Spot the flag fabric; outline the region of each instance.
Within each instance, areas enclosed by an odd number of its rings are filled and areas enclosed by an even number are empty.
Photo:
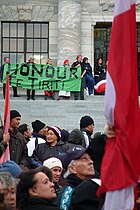
[[[7,72],[6,77],[6,92],[5,99],[4,114],[4,134],[8,134],[7,133],[9,129],[10,119],[10,94],[9,79],[9,75]],[[9,144],[10,143],[7,143],[8,145],[5,151],[0,159],[0,163],[6,162],[6,161],[10,159]]]
[[[94,88],[96,92],[101,94],[102,93],[105,91],[106,85],[106,79],[99,81],[95,86],[94,84]]]
[[[140,157],[139,153],[140,149],[140,137],[139,133],[140,127],[140,117],[138,98],[138,75],[137,62],[136,39],[136,17],[135,6],[136,0],[116,0],[115,4],[114,21],[113,19],[112,29],[108,59],[107,81],[105,95],[105,105],[104,110],[105,116],[109,125],[115,128],[116,136],[115,138],[107,139],[106,146],[101,168],[101,181],[102,185],[99,189],[98,194],[105,192],[120,190],[124,188],[129,188],[138,181],[138,176],[140,172]]]

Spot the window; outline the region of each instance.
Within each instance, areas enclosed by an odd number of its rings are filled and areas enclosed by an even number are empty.
[[[1,44],[2,42],[1,49],[1,63],[3,63],[4,57],[8,56],[9,58],[10,56],[11,63],[20,63],[27,62],[29,58],[29,57],[34,56],[35,60],[35,62],[41,64],[45,64],[47,59],[49,56],[49,23],[47,22],[39,23],[41,22],[24,22],[26,23],[20,22],[7,22],[3,21],[1,24]]]

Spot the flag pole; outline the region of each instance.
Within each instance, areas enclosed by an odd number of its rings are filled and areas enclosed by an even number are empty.
[[[6,75],[6,94],[5,98],[4,111],[4,134],[7,134],[9,129],[10,121],[10,94],[9,79],[9,73],[7,70]],[[1,165],[4,161],[5,162],[10,159],[9,144],[10,143],[7,143],[7,147],[5,151],[1,157],[0,160]],[[2,119],[1,120],[2,122]]]

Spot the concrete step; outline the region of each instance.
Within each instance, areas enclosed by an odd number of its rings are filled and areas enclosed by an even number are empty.
[[[53,126],[51,125],[56,125],[69,131],[70,131],[75,128],[79,128],[79,122],[81,117],[85,115],[89,115],[94,118],[95,124],[95,131],[102,131],[105,125],[106,120],[105,119],[103,113],[104,96],[85,96],[86,100],[76,100],[78,101],[70,100],[59,100],[61,101],[53,100],[44,100],[44,99],[43,95],[36,95],[35,99],[37,100],[33,101],[31,100],[27,101],[26,98],[26,94],[16,98],[14,98],[11,94],[10,101],[10,105],[11,109],[15,109],[19,111],[22,115],[21,123],[25,123],[25,122],[31,126],[31,122],[37,119],[39,119],[46,123],[48,125]],[[4,100],[2,96],[2,91],[0,94],[0,112],[3,119],[4,101]]]

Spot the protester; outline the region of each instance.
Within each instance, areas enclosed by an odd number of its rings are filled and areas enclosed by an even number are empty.
[[[94,84],[95,84],[94,78],[92,72],[92,68],[89,62],[88,63],[88,59],[89,58],[85,57],[84,56],[82,64],[82,68],[86,70],[85,79],[85,88],[88,87],[88,91],[89,95],[93,95]]]
[[[65,98],[68,99],[70,98],[70,91],[59,90],[61,91],[59,91],[59,95],[57,99],[58,100],[62,99],[60,98],[63,97]],[[70,66],[70,64],[69,60],[64,60],[63,65],[63,67],[69,68]]]
[[[70,133],[68,139],[68,143],[76,145],[81,145],[83,147],[87,146],[85,144],[85,139],[82,132],[80,131],[82,130],[75,128],[77,129],[73,129]]]
[[[25,122],[24,124],[19,125],[18,130],[25,138],[26,140],[26,144],[29,142],[32,135],[32,132],[29,126],[29,124],[28,126]]]
[[[27,100],[30,100],[30,98],[33,100],[35,100],[35,90],[31,89],[33,90],[29,89],[27,89]],[[30,57],[27,63],[28,64],[36,64],[34,62],[34,58],[32,57]]]
[[[76,68],[81,67],[81,80],[82,78],[81,85],[80,96],[80,100],[84,100],[84,92],[85,82],[85,78],[86,70],[82,68],[82,59],[82,55],[77,55],[76,59],[77,61],[73,63],[71,67],[74,68]],[[78,100],[79,96],[79,92],[75,91],[77,92],[74,92],[74,99],[77,100]]]
[[[97,60],[96,64],[95,65],[94,71],[94,75],[96,83],[97,83],[98,79],[99,81],[101,76],[105,71],[105,70],[102,64],[103,63],[102,58],[99,57]]]
[[[56,193],[56,197],[53,201],[53,203],[57,204],[55,205],[59,205],[60,194],[61,195],[63,190],[62,186],[59,185],[59,182],[63,168],[61,160],[57,158],[53,157],[52,157],[50,158],[49,158],[43,162],[43,165],[49,168],[52,172],[53,176],[53,180],[54,186]]]
[[[105,91],[106,83],[106,69],[104,68],[102,62],[103,64],[102,58],[98,58],[96,63],[95,66],[94,71],[95,85],[94,87],[95,91],[95,95],[99,95],[98,94],[104,95]]]
[[[0,165],[0,172],[8,172],[15,178],[17,178],[22,171],[23,170],[19,167],[20,166],[13,161],[9,160],[1,164]]]
[[[80,129],[84,137],[85,141],[85,147],[87,148],[89,145],[91,141],[91,135],[93,134],[94,128],[94,120],[91,118],[93,117],[91,117],[87,115],[88,116],[83,116],[80,120]]]
[[[21,118],[21,114],[17,111],[15,110],[11,110],[10,113],[10,123],[9,130],[8,134],[5,135],[4,133],[4,129],[2,128],[0,128],[0,141],[4,142],[3,143],[3,148],[0,150],[4,153],[7,147],[7,142],[9,141],[10,159],[17,163],[21,168],[25,170],[29,165],[28,152],[27,147],[25,141],[26,141],[22,134],[18,131],[18,129],[20,122]],[[7,138],[4,137],[7,135]]]
[[[90,141],[89,146],[93,148],[94,152],[94,167],[96,171],[100,174],[101,168],[102,159],[104,154],[106,142],[106,135],[105,133],[97,132],[95,133],[93,138],[91,138],[91,143]]]
[[[1,196],[0,203],[0,209],[3,210],[1,209],[10,210],[16,210],[16,182],[15,180],[9,172],[0,172],[0,198]]]
[[[42,165],[44,161],[50,157],[56,157],[60,159],[62,159],[62,158],[66,152],[69,148],[69,144],[61,141],[61,129],[55,126],[51,127],[49,127],[47,133],[46,138],[46,142],[42,144],[37,145],[37,146],[34,151],[32,157],[32,162],[36,167]]]
[[[43,122],[39,120],[36,120],[32,122],[32,126],[33,130],[32,137],[31,137],[29,142],[27,144],[28,152],[28,156],[31,157],[35,148],[38,144],[45,143],[46,141],[46,136],[48,128],[47,127]]]
[[[86,210],[90,210],[92,209],[97,210],[99,206],[99,201],[96,195],[96,192],[99,186],[100,180],[98,179],[92,179],[95,174],[92,157],[93,159],[93,152],[92,148],[87,148],[87,149],[76,147],[66,152],[66,156],[65,154],[63,162],[64,162],[64,167],[66,170],[66,174],[65,172],[64,176],[67,180],[67,184],[61,197],[60,204],[60,208],[61,210],[65,209]]]
[[[5,57],[4,59],[4,63],[1,67],[0,72],[1,70],[1,78],[0,78],[2,82],[3,82],[4,68],[7,63],[8,67],[10,64],[10,58],[9,57]],[[17,87],[12,86],[13,90],[13,97],[19,97],[19,95],[17,93]],[[3,83],[3,98],[5,99],[5,95],[6,91],[5,93],[6,86],[6,83]]]
[[[45,100],[49,99],[50,97],[53,101],[54,99],[55,91],[53,90],[46,90],[44,91],[45,95]],[[53,63],[51,58],[48,58],[46,65],[47,64],[51,66],[53,66]]]
[[[23,173],[19,176],[19,182],[17,188],[17,207],[21,210],[55,210],[59,209],[52,203],[52,201],[56,196],[55,190],[54,188],[54,184],[50,181],[49,177],[50,173],[49,173],[48,177],[47,174],[43,172],[39,169],[35,170],[33,170]]]

